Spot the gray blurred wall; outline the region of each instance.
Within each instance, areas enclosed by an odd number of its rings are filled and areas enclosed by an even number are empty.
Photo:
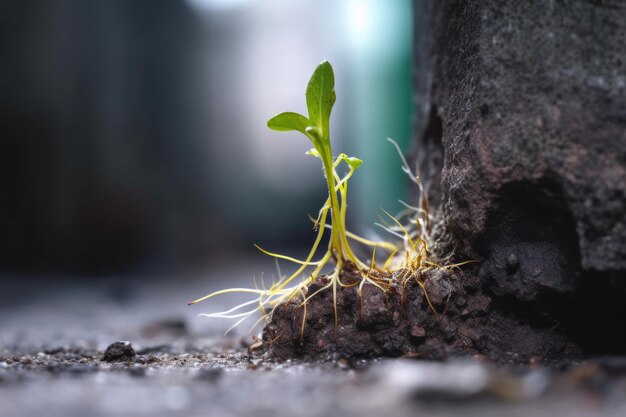
[[[192,251],[203,245],[197,242],[215,220],[208,216],[210,205],[198,138],[193,130],[199,116],[191,108],[195,99],[189,62],[193,55],[197,22],[185,3],[177,1],[110,1],[102,2],[75,0],[44,2],[29,0],[3,1],[0,7],[0,40],[2,47],[0,58],[0,270],[103,272],[137,267],[138,260],[160,263],[177,251]]]

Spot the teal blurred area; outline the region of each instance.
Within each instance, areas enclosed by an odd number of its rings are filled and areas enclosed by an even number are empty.
[[[313,232],[306,214],[316,214],[326,197],[319,162],[303,154],[311,146],[297,134],[272,132],[264,125],[269,117],[286,110],[305,112],[304,90],[309,77],[318,62],[328,58],[335,68],[338,97],[332,120],[335,153],[346,152],[366,161],[354,178],[350,192],[351,228],[362,231],[372,229],[381,209],[397,212],[407,184],[394,148],[384,139],[391,137],[407,149],[411,124],[411,66],[412,10],[410,1],[252,0],[112,0],[105,2],[77,0],[54,1],[8,0],[0,4],[0,133],[2,137],[0,157],[0,270],[44,274],[56,273],[103,274],[194,268],[236,253],[251,254],[253,241],[267,248],[298,254],[312,242]]]
[[[406,152],[411,134],[412,112],[412,88],[411,81],[412,59],[410,51],[412,46],[412,7],[409,1],[384,2],[373,0],[356,1],[349,1],[346,12],[350,30],[348,38],[347,56],[349,60],[348,69],[352,86],[351,106],[354,110],[351,118],[346,121],[346,135],[353,140],[349,147],[367,162],[366,167],[354,181],[356,194],[355,203],[360,228],[369,227],[380,214],[382,208],[391,213],[396,213],[402,209],[397,200],[403,199],[406,193],[407,179],[401,171],[399,157],[386,138],[393,138]]]

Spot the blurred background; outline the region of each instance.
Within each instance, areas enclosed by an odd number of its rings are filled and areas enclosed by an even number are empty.
[[[5,277],[46,276],[138,276],[194,270],[241,255],[251,256],[254,241],[269,249],[296,254],[311,243],[314,234],[306,214],[316,214],[326,197],[319,161],[303,154],[311,145],[297,134],[273,132],[266,128],[266,120],[280,111],[306,112],[304,90],[314,67],[325,58],[335,66],[337,99],[332,120],[334,150],[362,158],[366,162],[354,178],[350,192],[351,228],[363,232],[373,229],[382,208],[397,212],[407,184],[395,151],[384,138],[393,137],[406,151],[411,125],[411,1],[366,0],[180,0],[41,1],[11,0],[0,3],[0,134],[0,273]]]

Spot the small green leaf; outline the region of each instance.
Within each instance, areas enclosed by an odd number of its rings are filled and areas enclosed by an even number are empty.
[[[271,129],[278,131],[291,131],[295,130],[300,132],[306,134],[306,128],[314,124],[304,116],[297,113],[291,112],[284,112],[272,118],[267,122],[267,126]]]
[[[334,89],[334,75],[332,67],[328,61],[323,61],[315,70],[307,86],[306,95],[307,106],[311,122],[320,129],[323,137],[329,138],[329,122],[331,111],[336,99],[336,95]]]
[[[361,159],[354,157],[350,157],[346,154],[345,153],[341,153],[337,158],[338,161],[343,161],[347,163],[353,170],[359,167],[364,163]]]
[[[304,154],[316,157],[321,158],[321,156],[319,152],[315,148],[311,148]]]
[[[354,157],[349,157],[345,159],[345,160],[352,169],[355,169],[359,167],[363,164],[363,161],[361,159]]]

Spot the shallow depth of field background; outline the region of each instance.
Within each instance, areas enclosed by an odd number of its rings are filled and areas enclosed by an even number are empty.
[[[319,161],[303,154],[311,145],[297,134],[272,132],[265,125],[267,119],[280,111],[306,111],[304,92],[309,77],[320,60],[329,59],[335,68],[337,97],[332,124],[335,152],[345,152],[365,160],[350,189],[352,229],[372,230],[382,207],[391,212],[399,211],[406,184],[396,152],[384,139],[391,136],[407,149],[411,125],[411,2],[304,0],[83,1],[41,2],[30,0],[11,0],[0,4],[0,123],[2,147],[0,154],[0,271],[5,285],[43,275],[49,280],[68,275],[91,277],[118,275],[144,277],[167,272],[171,277],[231,258],[232,254],[263,257],[251,244],[298,255],[314,237],[306,214],[315,214],[325,198]]]

